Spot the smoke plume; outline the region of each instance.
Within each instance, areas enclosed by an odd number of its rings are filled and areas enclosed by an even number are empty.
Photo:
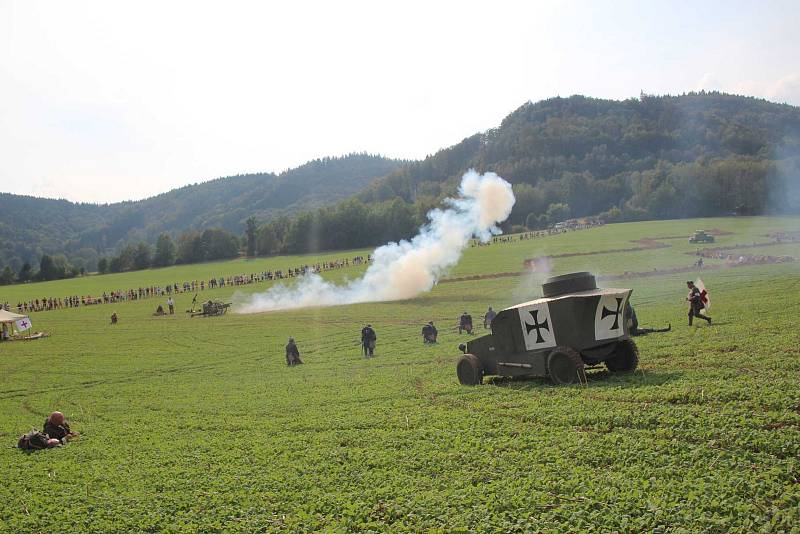
[[[496,225],[508,218],[515,201],[511,185],[494,173],[479,174],[471,169],[462,177],[458,198],[445,199],[446,209],[434,209],[427,214],[429,221],[412,240],[383,245],[373,252],[373,261],[362,278],[340,286],[328,282],[316,273],[302,277],[297,284],[291,287],[280,284],[264,292],[235,298],[234,310],[238,313],[254,313],[274,310],[408,299],[431,289],[440,276],[457,263],[463,251],[473,236],[485,241],[501,231]]]

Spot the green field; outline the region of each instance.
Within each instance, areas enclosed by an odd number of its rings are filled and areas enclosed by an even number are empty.
[[[458,351],[457,318],[465,308],[477,318],[489,305],[500,308],[539,296],[541,274],[444,283],[414,300],[212,318],[152,317],[157,299],[31,314],[35,328],[53,334],[42,341],[0,343],[0,532],[292,531],[437,532],[626,531],[800,532],[800,260],[793,263],[712,269],[700,275],[712,293],[714,326],[686,327],[685,281],[698,275],[692,272],[621,280],[606,285],[630,287],[641,325],[673,325],[672,332],[639,338],[640,370],[624,377],[591,370],[587,386],[555,387],[545,380],[489,380],[481,387],[460,386],[454,374]],[[772,231],[800,231],[799,218],[734,218],[619,224],[526,241],[468,249],[450,278],[521,271],[523,260],[537,256],[637,247],[633,240],[688,235],[697,228],[726,230],[711,247],[762,244],[753,254],[800,256],[800,244],[770,245]],[[282,268],[315,262],[322,256],[240,260],[0,288],[0,301],[89,293]],[[697,247],[682,239],[664,239],[669,248],[557,258],[552,274],[583,270],[605,275],[689,267]],[[56,408],[64,411],[81,438],[65,447],[27,455],[14,448],[17,439]],[[375,359],[365,361],[359,353],[359,330],[370,321],[379,335]],[[306,365],[287,369],[282,348],[290,334],[296,338]],[[433,319],[441,331],[437,347],[422,346],[419,332],[423,322]],[[364,268],[353,267],[325,274],[336,281],[356,277]],[[229,287],[201,294],[229,299],[235,290]],[[190,306],[191,293],[176,298],[180,312]],[[268,283],[240,287],[241,292],[264,291]],[[325,254],[333,260],[367,251]],[[112,309],[121,317],[117,326],[108,325]]]

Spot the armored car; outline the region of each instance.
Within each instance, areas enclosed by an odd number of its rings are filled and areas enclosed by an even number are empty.
[[[585,381],[585,367],[603,364],[612,373],[633,372],[638,364],[638,349],[629,336],[626,306],[632,290],[628,289],[598,288],[594,276],[586,271],[549,278],[543,285],[543,297],[507,308],[499,312],[491,325],[491,334],[470,341],[458,347],[464,352],[457,365],[457,375],[461,383],[467,385],[480,384],[485,375],[548,377],[558,385]]]
[[[710,234],[703,230],[696,230],[693,235],[689,239],[689,243],[711,243],[715,242],[714,236]]]

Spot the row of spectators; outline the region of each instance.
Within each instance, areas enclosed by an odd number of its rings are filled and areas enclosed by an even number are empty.
[[[486,246],[496,244],[500,244],[511,243],[539,238],[580,230],[591,228],[603,225],[604,223],[597,221],[583,223],[576,223],[564,226],[559,226],[542,230],[526,232],[512,235],[495,236],[488,242],[484,243],[474,239],[471,246]]]
[[[90,295],[58,297],[48,297],[19,302],[14,310],[21,314],[58,309],[131,301],[182,293],[191,293],[230,286],[238,286],[256,283],[295,278],[308,274],[367,264],[372,261],[371,255],[343,259],[303,265],[295,268],[272,270],[266,270],[259,273],[214,277],[207,280],[194,280],[168,284],[164,286],[156,285],[121,290],[107,291],[99,295]],[[2,306],[5,310],[11,311],[9,303],[5,302]]]

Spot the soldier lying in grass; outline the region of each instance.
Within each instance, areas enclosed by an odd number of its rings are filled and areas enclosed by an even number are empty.
[[[58,447],[65,444],[70,440],[78,436],[76,432],[71,431],[69,425],[64,416],[61,412],[55,411],[46,419],[42,433],[34,429],[19,438],[17,446],[25,451],[29,452],[44,449]]]

